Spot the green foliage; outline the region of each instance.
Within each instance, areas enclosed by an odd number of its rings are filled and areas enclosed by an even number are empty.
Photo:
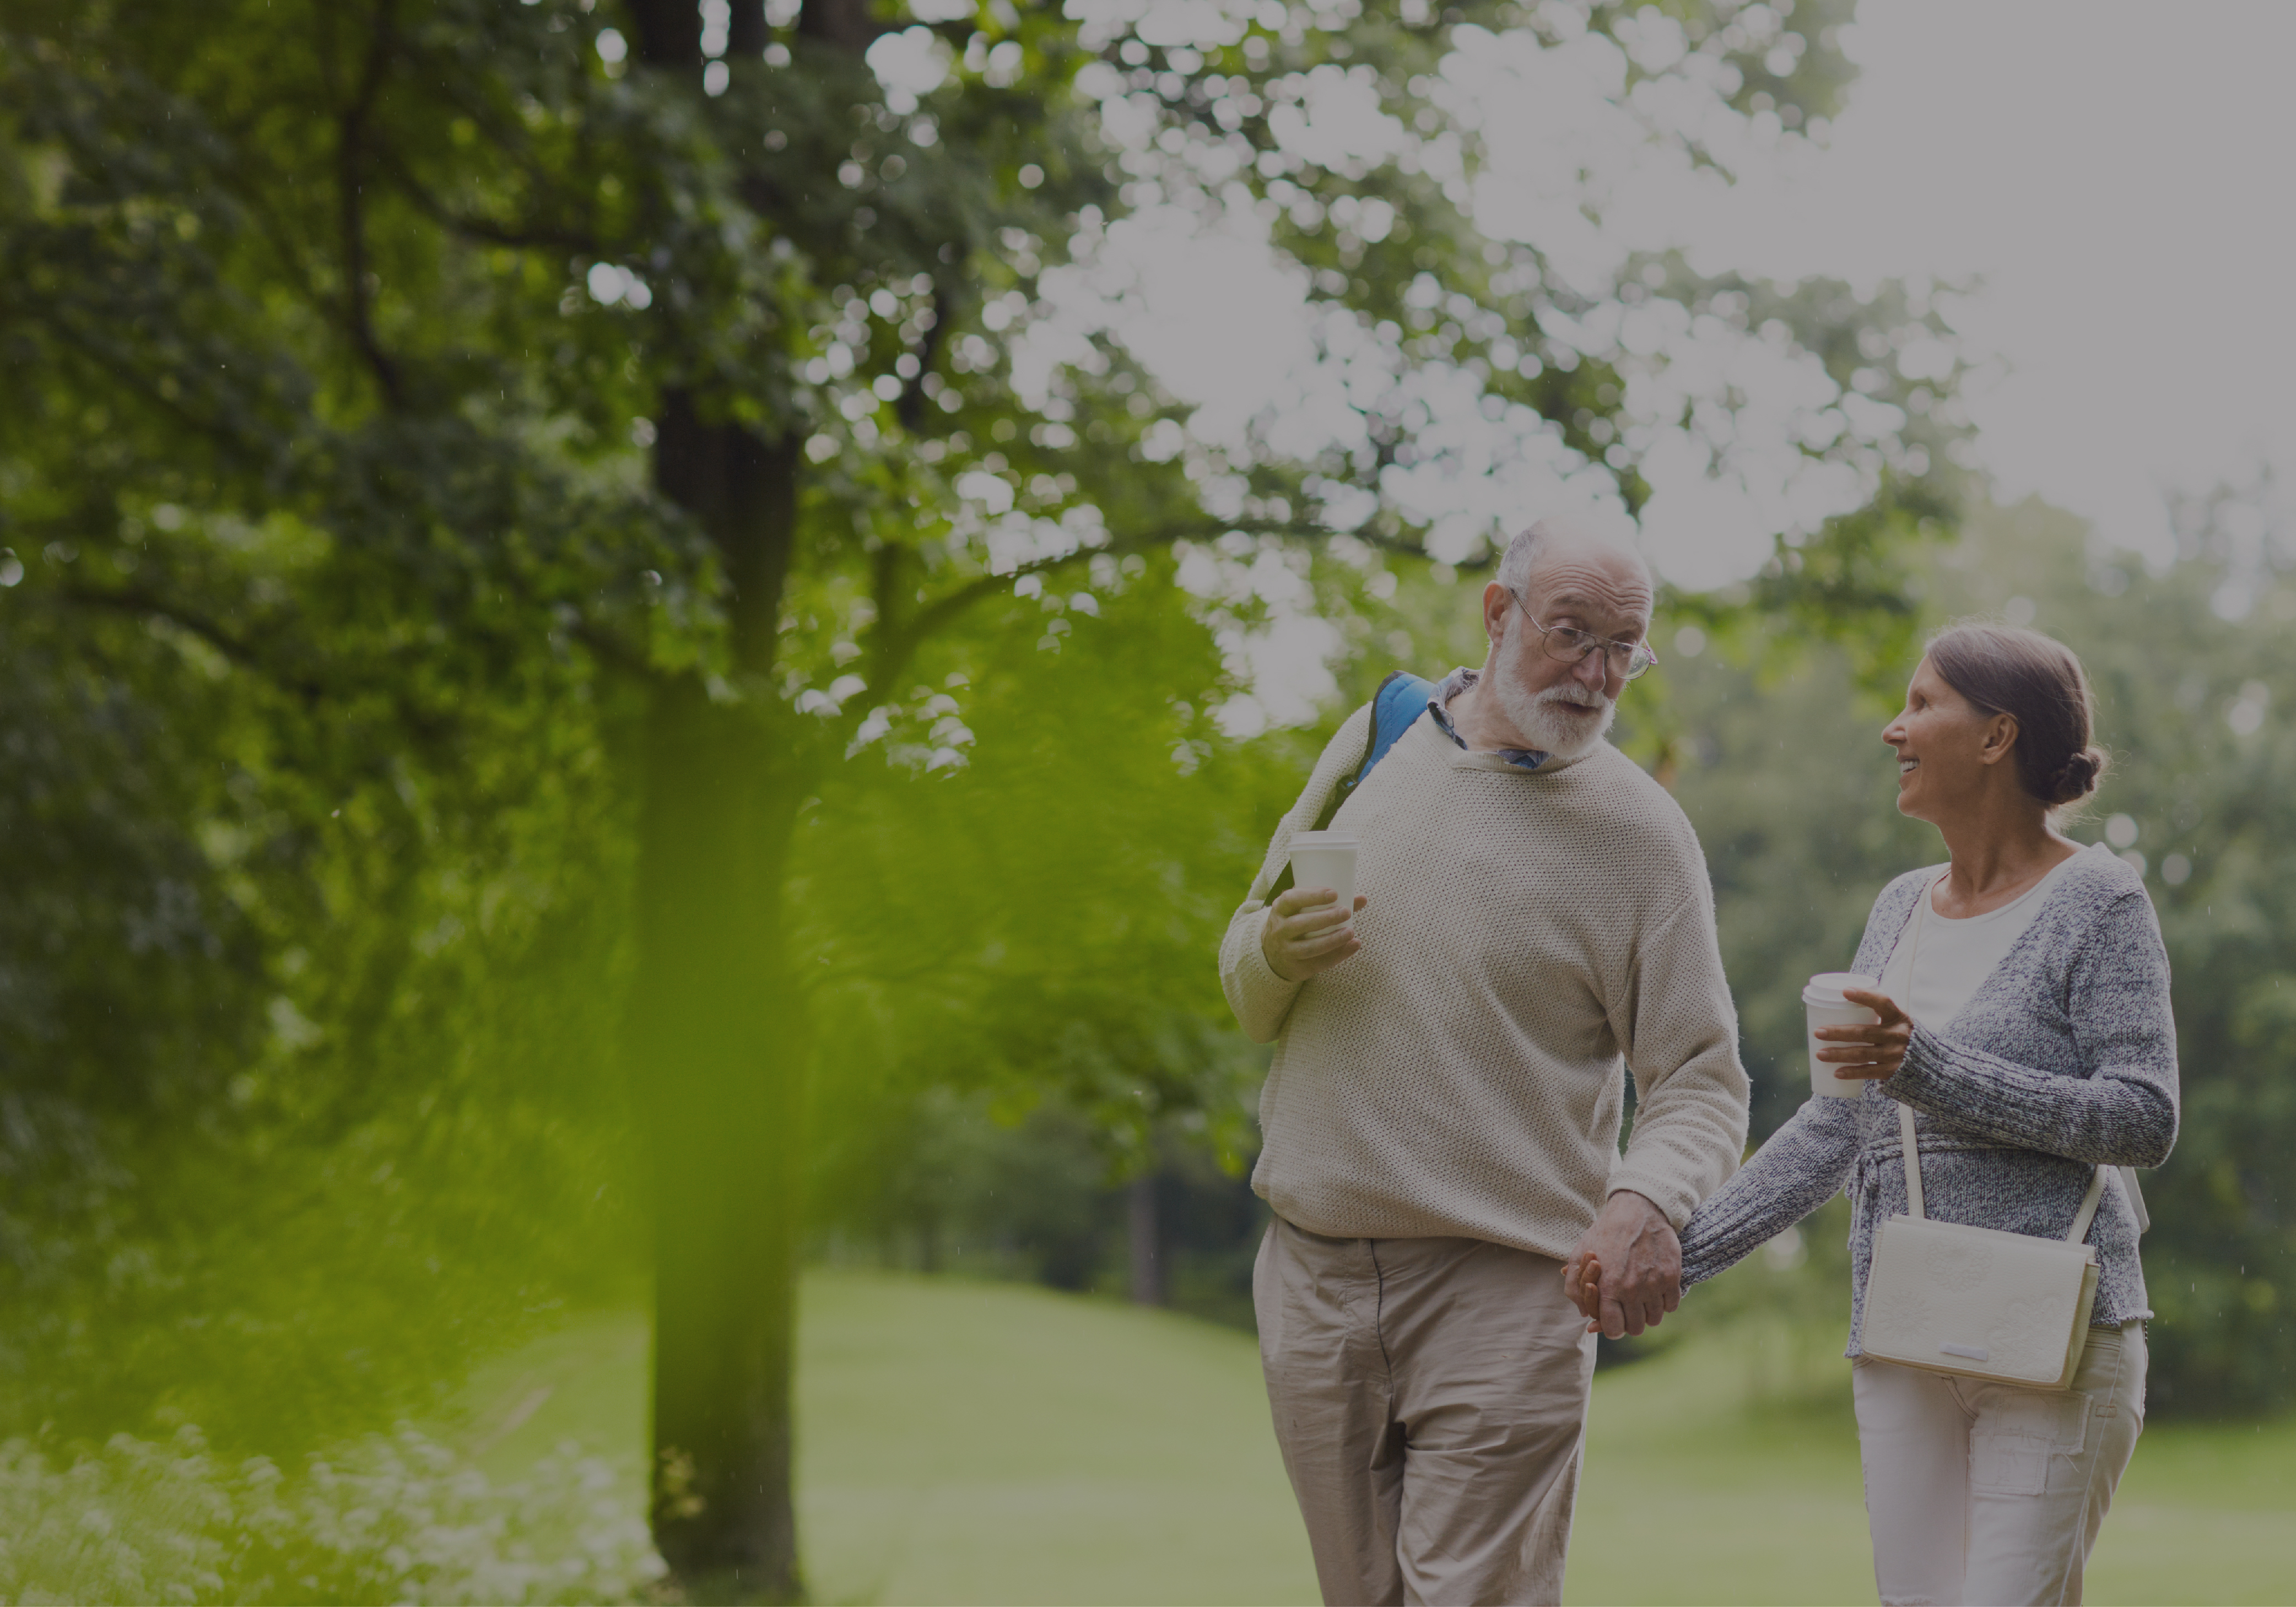
[[[23,1440],[0,1442],[0,1594],[11,1601],[138,1601],[179,1603],[583,1603],[631,1599],[663,1571],[609,1461],[570,1455],[544,1458],[523,1480],[496,1487],[449,1448],[410,1429],[370,1439],[289,1475],[264,1458],[221,1463],[192,1430],[162,1443],[117,1435],[101,1448],[59,1464]],[[555,1541],[549,1556],[534,1555],[535,1539]]]
[[[1242,1086],[1256,1077],[1257,1056],[1240,1054],[1205,950],[1258,864],[1267,824],[1297,787],[1284,745],[1242,749],[1219,737],[1208,710],[1182,695],[1220,681],[1210,642],[1168,602],[1168,573],[1142,565],[1095,593],[1014,598],[981,612],[982,644],[971,672],[950,672],[980,736],[956,717],[955,696],[936,727],[949,742],[926,753],[885,738],[887,767],[939,767],[918,783],[832,794],[805,819],[794,895],[821,971],[817,1008],[840,1029],[822,1048],[821,1097],[859,1114],[890,1094],[938,1086],[985,1092],[1013,1113],[1050,1100],[1086,1116],[1117,1155],[1138,1151],[1160,1119],[1183,1116],[1231,1157],[1249,1149]]]

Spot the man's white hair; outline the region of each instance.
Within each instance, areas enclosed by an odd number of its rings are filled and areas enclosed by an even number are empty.
[[[1592,520],[1567,515],[1542,518],[1513,537],[1500,561],[1493,578],[1516,595],[1521,597],[1546,546],[1554,540],[1566,538],[1588,539],[1630,557],[1638,567],[1648,568],[1630,544],[1618,538]]]
[[[1538,552],[1545,541],[1544,521],[1539,521],[1523,529],[1513,537],[1502,556],[1495,574],[1496,581],[1520,597],[1536,562]]]

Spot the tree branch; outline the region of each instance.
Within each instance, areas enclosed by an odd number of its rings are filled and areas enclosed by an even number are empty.
[[[373,373],[389,405],[395,410],[404,406],[403,384],[396,364],[383,349],[373,328],[363,196],[367,160],[368,123],[390,65],[394,44],[396,0],[377,0],[373,32],[357,86],[341,115],[338,144],[338,177],[345,281],[344,315],[353,342]]]
[[[627,10],[636,37],[638,60],[648,65],[673,69],[698,69],[701,63],[700,11],[692,0],[630,0]]]
[[[427,49],[421,37],[397,39],[396,54],[403,76],[437,83],[439,94],[446,104],[470,119],[499,155],[537,191],[548,191],[562,164],[545,164],[535,156],[529,128],[518,118],[503,116],[501,109],[481,94],[473,94],[462,77],[462,63],[455,57]],[[588,172],[587,156],[594,147],[592,119],[583,116],[576,121],[574,132],[580,158],[571,165],[573,172]],[[575,111],[586,110],[587,99],[578,90]],[[388,145],[379,154],[390,156]]]
[[[444,227],[468,239],[519,249],[548,248],[599,256],[604,250],[595,237],[584,231],[521,221],[509,222],[455,211],[430,192],[388,147],[377,152],[378,161],[417,210]]]
[[[314,704],[323,698],[326,690],[321,684],[282,672],[246,641],[201,611],[138,586],[104,587],[76,585],[61,587],[58,594],[67,603],[81,606],[162,619],[201,640],[236,667],[252,672]]]
[[[613,670],[635,678],[653,679],[658,673],[642,652],[613,634],[586,622],[579,622],[570,627],[569,634],[586,647],[596,659]]]
[[[771,40],[771,29],[766,15],[765,0],[734,0],[727,26],[726,58],[732,61],[747,61],[761,54]]]
[[[868,0],[803,0],[794,29],[800,37],[816,39],[858,55],[865,52],[880,35],[890,29],[873,20]]]
[[[256,219],[259,234],[267,241],[291,290],[324,322],[332,310],[328,293],[312,276],[308,262],[287,222],[281,217],[263,180],[246,174],[243,163],[235,162],[224,168],[228,192],[243,209]]]
[[[922,389],[925,380],[932,373],[941,338],[948,322],[948,308],[944,292],[936,279],[931,304],[932,322],[924,329],[916,355],[920,364],[918,374],[906,385],[896,405],[896,415],[904,429],[915,433],[921,421],[927,398]]]
[[[113,342],[94,337],[50,303],[44,323],[45,329],[160,412],[171,415],[182,425],[249,462],[258,463],[275,461],[277,455],[261,452],[247,436],[212,418],[203,417],[174,398],[119,351]]]
[[[972,606],[1026,577],[1050,574],[1098,554],[1116,555],[1148,550],[1193,537],[1207,538],[1234,531],[1283,535],[1304,539],[1327,538],[1341,532],[1299,521],[1218,521],[1145,532],[1124,540],[1029,561],[1007,570],[978,576],[916,611],[896,630],[888,630],[882,650],[873,656],[873,674],[867,685],[846,702],[845,707],[863,711],[885,701],[886,691],[903,676],[922,645]],[[857,727],[858,717],[847,717],[847,722]]]

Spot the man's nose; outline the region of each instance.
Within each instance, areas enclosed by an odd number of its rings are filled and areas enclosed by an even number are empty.
[[[1585,653],[1574,666],[1574,678],[1593,690],[1608,693],[1611,676],[1606,650],[1597,649]]]

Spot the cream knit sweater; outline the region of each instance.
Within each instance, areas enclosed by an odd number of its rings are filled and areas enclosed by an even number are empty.
[[[1348,799],[1334,822],[1359,834],[1360,954],[1300,985],[1278,978],[1260,946],[1267,891],[1338,779],[1361,761],[1369,708],[1354,714],[1326,748],[1225,937],[1220,961],[1226,996],[1250,1037],[1278,1044],[1259,1109],[1264,1144],[1253,1186],[1287,1222],[1338,1237],[1468,1236],[1560,1258],[1570,1253],[1610,1192],[1630,1188],[1654,1201],[1677,1227],[1736,1169],[1747,1133],[1749,1082],[1737,1057],[1735,1016],[1720,963],[1710,883],[1693,831],[1667,791],[1606,742],[1581,758],[1525,771],[1492,754],[1464,751],[1423,715]],[[1637,1115],[1624,1156],[1620,1148],[1624,1066],[1636,1078]]]

